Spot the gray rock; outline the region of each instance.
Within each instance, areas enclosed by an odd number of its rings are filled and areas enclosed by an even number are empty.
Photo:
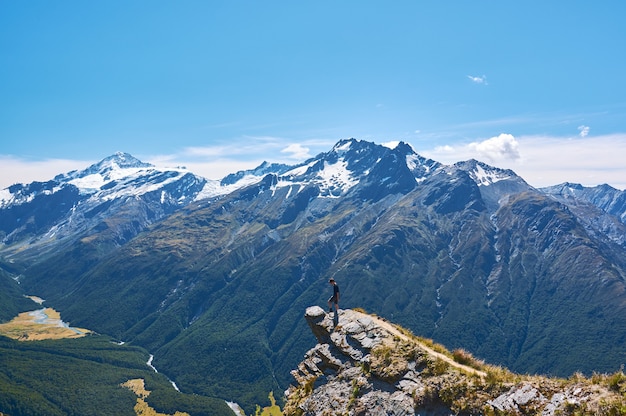
[[[520,411],[520,406],[528,406],[531,402],[536,406],[544,405],[547,400],[536,388],[529,384],[524,383],[524,384],[511,388],[508,392],[499,396],[495,399],[487,402],[496,409],[501,411],[510,412],[514,411],[516,412]]]

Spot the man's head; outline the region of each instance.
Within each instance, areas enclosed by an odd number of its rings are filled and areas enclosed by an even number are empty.
[[[329,280],[330,285],[331,284],[335,284],[335,280],[332,278],[330,279]]]

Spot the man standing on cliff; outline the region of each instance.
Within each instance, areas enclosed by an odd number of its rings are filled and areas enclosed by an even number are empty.
[[[338,305],[340,296],[339,287],[333,278],[332,277],[329,281],[329,282],[333,287],[333,295],[329,298],[328,303],[329,309],[329,313],[333,311],[333,303],[335,306],[335,312],[338,313],[338,309],[339,309]]]

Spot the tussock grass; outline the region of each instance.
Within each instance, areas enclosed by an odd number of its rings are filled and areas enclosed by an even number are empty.
[[[132,391],[137,395],[136,405],[134,406],[134,410],[137,416],[169,416],[169,415],[157,412],[144,400],[149,396],[151,392],[145,388],[145,383],[144,379],[131,379],[120,385]],[[188,413],[176,411],[173,416],[190,416]]]
[[[455,349],[452,353],[452,357],[455,362],[472,367],[478,369],[483,369],[485,362],[476,358],[471,354],[467,351],[463,349]]]

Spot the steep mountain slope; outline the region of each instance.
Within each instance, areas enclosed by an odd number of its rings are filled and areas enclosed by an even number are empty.
[[[0,323],[10,320],[22,312],[34,309],[35,303],[24,296],[21,289],[16,281],[12,278],[12,274],[6,271],[0,265]]]
[[[462,162],[458,162],[454,166],[468,173],[473,181],[478,185],[481,192],[481,196],[489,211],[494,212],[498,209],[503,202],[500,198],[505,198],[512,195],[532,189],[522,178],[518,176],[511,170],[505,170],[493,167],[481,162],[473,160]]]
[[[74,325],[87,327],[148,348],[155,356],[155,364],[186,391],[238,401],[251,411],[254,403],[263,403],[269,390],[284,391],[290,380],[289,373],[314,340],[300,318],[307,305],[326,302],[329,276],[338,280],[342,293],[342,307],[363,307],[452,348],[463,347],[480,357],[519,371],[567,375],[577,371],[615,371],[626,359],[622,346],[626,332],[625,248],[600,232],[590,232],[572,209],[527,184],[515,174],[471,160],[448,167],[419,156],[404,142],[392,148],[352,139],[341,141],[328,151],[298,166],[267,165],[257,172],[243,172],[218,185],[230,192],[211,192],[212,197],[189,203],[150,225],[133,238],[113,243],[105,232],[77,239],[39,263],[24,264],[20,281],[24,290],[44,297]]]
[[[626,192],[618,190],[607,185],[592,187],[584,187],[579,184],[564,183],[550,187],[542,188],[542,191],[564,204],[575,213],[588,231],[600,238],[608,237],[613,242],[626,248]]]
[[[618,190],[606,184],[593,187],[584,187],[580,184],[568,183],[542,188],[544,192],[567,201],[585,201],[591,203],[610,215],[618,217],[622,222],[626,222],[626,192]]]

